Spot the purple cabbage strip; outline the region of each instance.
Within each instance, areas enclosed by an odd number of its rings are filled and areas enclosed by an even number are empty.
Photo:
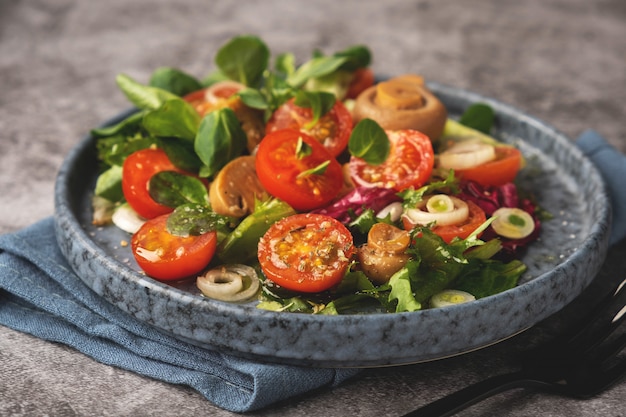
[[[515,184],[509,183],[495,187],[486,187],[474,182],[469,181],[461,184],[461,192],[458,198],[471,201],[476,204],[484,210],[487,216],[491,216],[498,208],[505,207],[517,207],[531,214],[535,222],[535,229],[528,237],[521,239],[508,239],[497,235],[492,228],[488,228],[480,239],[489,240],[496,237],[501,240],[504,252],[509,255],[513,255],[519,250],[525,247],[538,238],[541,224],[536,212],[536,206],[530,199],[520,199]]]
[[[393,202],[402,201],[395,190],[391,189],[375,187],[357,187],[340,199],[330,205],[323,208],[311,211],[314,213],[324,214],[334,218],[343,223],[348,224],[353,220],[352,215],[360,215],[365,209],[370,208],[376,213]]]

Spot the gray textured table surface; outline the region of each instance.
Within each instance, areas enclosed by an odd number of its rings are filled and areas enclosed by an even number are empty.
[[[293,51],[302,60],[316,47],[329,53],[362,42],[373,50],[375,71],[382,74],[420,73],[430,80],[468,89],[496,98],[542,119],[573,138],[587,128],[595,128],[620,150],[626,151],[626,4],[623,0],[497,1],[281,1],[119,0],[95,1],[61,0],[1,0],[0,5],[0,233],[11,232],[53,213],[53,185],[56,172],[66,154],[88,130],[129,106],[115,86],[113,77],[121,71],[144,81],[157,66],[177,66],[200,77],[210,70],[215,49],[235,34],[252,33],[263,37],[274,53]],[[232,415],[219,409],[188,388],[165,384],[98,363],[75,351],[0,327],[0,415],[22,416],[153,415]],[[459,357],[418,365],[370,370],[335,389],[323,390],[277,405],[253,415],[397,416],[463,385],[513,367],[510,354],[542,327],[498,345]],[[519,389],[496,397],[460,415],[626,416],[626,382],[584,403]],[[625,260],[616,255],[626,249],[623,241],[602,274],[607,280],[626,270]]]

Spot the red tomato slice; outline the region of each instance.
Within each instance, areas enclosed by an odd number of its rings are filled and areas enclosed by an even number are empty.
[[[215,231],[196,236],[181,237],[170,234],[167,230],[166,222],[169,215],[162,215],[148,221],[132,236],[131,243],[132,252],[138,264],[148,276],[164,281],[175,280],[185,278],[199,272],[208,265],[215,253],[217,241],[217,235]]]
[[[321,207],[330,202],[339,192],[343,183],[342,170],[340,165],[330,153],[313,138],[297,130],[285,129],[268,134],[260,143],[256,154],[256,171],[261,183],[270,194],[284,201],[298,211],[306,211]],[[298,158],[297,147],[299,138],[311,148],[311,154]],[[315,168],[329,160],[329,164],[323,172],[306,174],[307,171]]]
[[[474,181],[484,186],[500,186],[509,182],[513,182],[522,165],[522,153],[516,148],[505,146],[495,146],[496,159],[469,169],[455,170],[455,174],[462,179]]]
[[[151,177],[159,172],[166,171],[175,171],[181,173],[186,173],[173,165],[163,150],[149,148],[134,152],[126,158],[123,165],[122,178],[122,187],[125,198],[131,207],[141,216],[147,219],[151,219],[160,215],[170,213],[174,209],[158,203],[150,197],[148,186]]]
[[[307,213],[293,215],[285,218],[272,225],[258,243],[258,257],[262,270],[267,278],[280,286],[290,290],[309,293],[320,292],[331,288],[340,282],[348,269],[352,257],[355,251],[352,236],[346,227],[338,221],[328,216],[318,214]]]
[[[464,201],[467,203],[469,211],[468,219],[464,223],[456,225],[441,226],[437,226],[431,229],[436,234],[440,236],[446,243],[450,243],[455,237],[462,239],[466,238],[486,221],[486,213],[477,205],[470,201]],[[416,225],[403,216],[402,220],[405,230],[412,230]]]
[[[379,165],[370,165],[362,159],[352,156],[349,163],[351,177],[355,184],[360,186],[390,188],[400,191],[411,187],[418,188],[427,182],[430,176],[434,165],[434,152],[430,139],[420,131],[406,130],[386,131],[390,141],[390,152],[386,161]]]
[[[335,157],[339,155],[347,146],[352,129],[352,116],[342,102],[336,101],[332,109],[320,118],[316,124],[309,129],[306,125],[313,120],[312,109],[300,107],[295,104],[295,99],[291,99],[278,108],[273,114],[266,125],[266,134],[279,130],[286,129],[300,130],[314,138],[319,142]]]
[[[353,79],[348,88],[346,96],[347,99],[354,99],[362,92],[373,85],[374,85],[375,79],[372,69],[368,68],[360,68],[355,71]]]

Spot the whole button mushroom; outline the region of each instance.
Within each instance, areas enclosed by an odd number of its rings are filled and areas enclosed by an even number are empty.
[[[425,134],[433,141],[437,140],[442,134],[447,118],[447,110],[441,101],[425,86],[424,79],[417,75],[403,75],[379,83],[362,92],[356,99],[353,112],[353,116],[355,124],[361,120],[367,118],[374,120],[385,130],[395,130],[410,129],[417,130]]]

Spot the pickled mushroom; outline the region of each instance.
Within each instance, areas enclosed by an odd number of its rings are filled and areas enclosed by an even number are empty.
[[[369,230],[367,243],[357,249],[357,259],[359,260],[360,268],[371,281],[376,284],[382,284],[388,281],[394,273],[401,269],[409,260],[410,256],[406,251],[410,243],[410,238],[409,233],[394,226],[384,223],[377,223]]]
[[[242,217],[251,213],[254,211],[255,200],[262,201],[268,199],[268,194],[261,184],[256,173],[254,156],[248,155],[238,157],[227,164],[219,173],[211,184],[209,192],[210,203],[213,210],[217,213],[223,215],[237,217]]]
[[[433,142],[441,136],[447,119],[447,111],[443,103],[426,87],[422,77],[415,75],[403,75],[377,84],[367,89],[358,96],[354,105],[353,116],[355,123],[366,118],[373,119],[385,129],[389,130],[412,129],[417,130],[427,135]]]

